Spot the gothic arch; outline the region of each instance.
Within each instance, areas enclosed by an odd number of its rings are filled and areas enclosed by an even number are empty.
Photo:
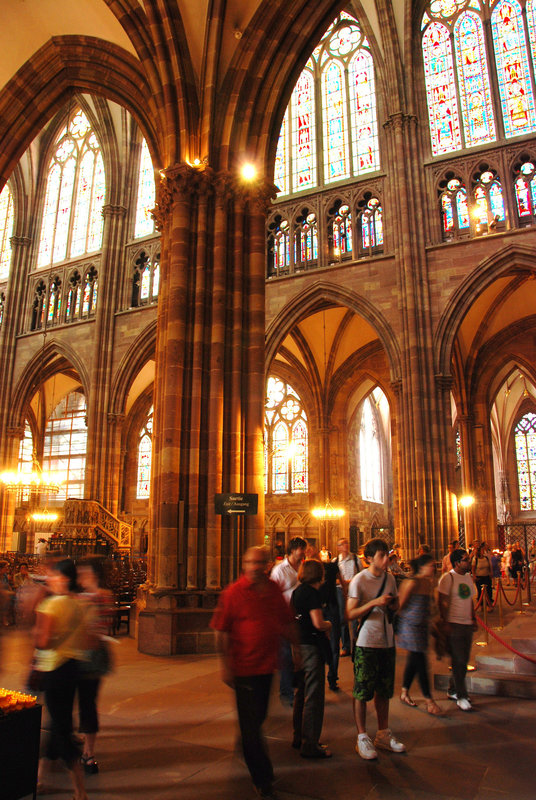
[[[525,273],[529,275],[536,275],[536,254],[533,248],[517,244],[510,244],[483,261],[462,281],[445,307],[434,336],[434,347],[436,367],[436,373],[444,375],[450,375],[452,354],[456,334],[464,318],[471,306],[482,292],[496,280],[501,277],[518,273]]]
[[[150,84],[144,73],[143,66],[131,55],[118,46],[95,37],[54,36],[34,54],[5,86],[0,97],[0,187],[2,186],[29,145],[46,123],[69,99],[73,90],[105,96],[127,109],[137,121],[147,141],[155,163],[161,163],[162,144],[157,135],[159,118],[164,114],[161,92]]]
[[[264,0],[247,29],[224,80],[216,113],[216,130],[215,141],[223,142],[220,159],[220,168],[232,169],[234,153],[244,153],[258,160],[258,165],[267,175],[271,174],[276,150],[279,129],[292,89],[311,53],[337,14],[349,4],[340,0],[320,0],[313,4],[301,0],[290,5],[282,0]],[[380,49],[361,3],[353,2],[355,9],[373,51],[379,89],[377,93],[380,106],[386,96],[398,106],[398,99],[388,93],[386,75],[389,68],[384,61],[386,57]],[[396,39],[396,25],[384,7],[380,13],[385,25]],[[389,61],[396,59],[397,47],[387,47]],[[387,108],[381,108],[381,117],[385,118],[391,111]],[[400,64],[389,67],[399,73]],[[265,32],[264,37],[258,37],[259,29]]]
[[[281,310],[268,327],[266,335],[265,364],[269,368],[284,338],[296,323],[310,314],[330,305],[346,307],[365,319],[375,330],[387,353],[392,381],[396,380],[401,374],[401,362],[399,345],[391,327],[381,313],[364,298],[349,290],[323,281],[317,281],[295,297]]]
[[[78,356],[73,348],[69,344],[52,339],[43,348],[39,348],[27,364],[14,390],[7,423],[8,426],[16,427],[24,424],[24,407],[39,386],[39,379],[45,381],[55,373],[66,368],[65,362],[72,366],[80,380],[87,402],[89,397],[89,378],[85,364]],[[59,363],[54,361],[59,357]]]
[[[153,320],[137,337],[123,357],[118,368],[112,384],[110,395],[110,413],[123,415],[129,390],[136,375],[148,360],[155,357],[157,320]]]

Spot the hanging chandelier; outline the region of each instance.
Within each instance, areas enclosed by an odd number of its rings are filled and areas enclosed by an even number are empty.
[[[338,507],[333,507],[328,498],[325,505],[316,507],[311,510],[311,515],[317,519],[326,521],[339,519],[345,515],[345,509]]]
[[[31,472],[25,472],[19,471],[15,472],[9,471],[2,472],[0,475],[0,481],[5,490],[11,492],[36,492],[40,494],[50,494],[54,495],[58,494],[62,481],[58,481],[56,476],[50,473],[43,472],[34,451],[32,459],[32,468]]]

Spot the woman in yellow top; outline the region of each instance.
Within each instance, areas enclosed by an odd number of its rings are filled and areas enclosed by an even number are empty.
[[[47,584],[51,594],[40,602],[36,610],[35,642],[36,646],[35,659],[37,668],[43,673],[44,697],[50,718],[50,727],[44,750],[44,755],[39,764],[38,793],[44,793],[46,789],[45,783],[51,760],[62,759],[71,775],[74,791],[74,800],[87,800],[82,767],[80,763],[80,751],[73,738],[72,712],[78,673],[78,664],[87,648],[87,607],[76,595],[77,583],[76,566],[71,560],[65,559],[50,565],[47,577]]]

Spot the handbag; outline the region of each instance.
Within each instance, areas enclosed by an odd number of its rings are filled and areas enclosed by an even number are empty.
[[[113,665],[109,647],[105,642],[101,642],[97,648],[86,651],[87,660],[81,661],[79,669],[82,674],[100,676],[107,674],[112,671]]]

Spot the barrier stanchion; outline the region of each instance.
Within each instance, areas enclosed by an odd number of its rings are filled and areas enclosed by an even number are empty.
[[[520,614],[524,614],[522,596],[522,592],[521,577],[518,573],[517,580],[519,603],[519,609],[516,613]]]
[[[500,577],[497,584],[497,591],[496,602],[498,603],[499,611],[499,624],[498,629],[501,630],[503,629],[503,616],[502,593],[502,582]]]
[[[479,601],[477,604],[477,609],[480,602],[482,603],[483,618],[485,634],[485,640],[475,642],[476,646],[486,647],[489,643],[489,639],[487,627],[487,607],[488,603],[487,596],[487,591],[485,586],[481,586],[481,593]]]

